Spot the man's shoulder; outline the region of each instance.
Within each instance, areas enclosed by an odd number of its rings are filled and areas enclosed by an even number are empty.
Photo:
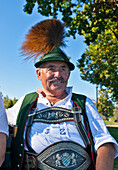
[[[30,93],[29,93],[24,96],[24,100],[30,100],[31,98],[31,100],[36,98],[38,95],[38,93],[36,92],[32,92]]]
[[[34,92],[27,93],[25,96],[26,97],[27,96],[31,96],[38,95],[38,93],[34,91]]]

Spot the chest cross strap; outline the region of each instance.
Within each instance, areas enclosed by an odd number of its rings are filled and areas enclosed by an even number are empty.
[[[81,116],[80,114],[81,110],[79,109],[75,109],[77,110],[73,109],[72,111],[70,110],[58,107],[53,107],[45,109],[44,109],[40,111],[36,112],[34,109],[30,110],[28,117],[26,131],[25,135],[26,143],[27,147],[29,151],[35,153],[35,152],[31,146],[30,147],[29,141],[28,139],[31,127],[34,121],[35,122],[39,122],[54,123],[58,123],[63,121],[74,120],[80,135],[84,143],[86,148],[87,148],[89,144],[90,145],[89,139],[87,135],[87,133],[81,121]]]
[[[96,158],[96,153],[94,149],[94,142],[92,133],[90,127],[88,119],[85,108],[86,96],[79,94],[77,94],[73,93],[72,98],[73,101],[75,106],[81,107],[82,111],[82,116],[83,114],[84,121],[88,136],[90,141],[91,147],[91,154],[94,166],[95,166]]]
[[[90,145],[90,141],[88,137],[87,133],[82,123],[81,118],[82,111],[80,107],[79,108],[77,107],[73,107],[72,111],[73,113],[74,119],[77,129],[78,130],[81,137],[86,147],[86,148]],[[80,113],[81,111],[81,115]]]

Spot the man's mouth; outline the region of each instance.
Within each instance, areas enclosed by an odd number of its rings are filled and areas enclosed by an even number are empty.
[[[59,84],[64,82],[61,81],[52,81],[52,83],[54,83]]]

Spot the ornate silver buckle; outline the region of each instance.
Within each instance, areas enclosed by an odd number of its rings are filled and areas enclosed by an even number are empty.
[[[75,142],[63,141],[64,142],[59,142],[54,144],[50,146],[39,154],[36,159],[37,159],[37,164],[38,168],[40,168],[46,170],[64,169],[73,170],[85,170],[89,167],[91,163],[91,159],[89,155],[85,150],[83,147],[76,143]]]

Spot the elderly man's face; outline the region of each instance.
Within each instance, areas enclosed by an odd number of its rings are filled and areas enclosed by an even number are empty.
[[[52,62],[48,62],[44,63],[43,68],[39,70],[35,71],[37,72],[37,76],[41,81],[43,87],[46,93],[47,92],[52,92],[50,93],[59,92],[63,92],[65,90],[67,83],[70,73],[69,68],[65,62],[59,61],[50,61]]]

